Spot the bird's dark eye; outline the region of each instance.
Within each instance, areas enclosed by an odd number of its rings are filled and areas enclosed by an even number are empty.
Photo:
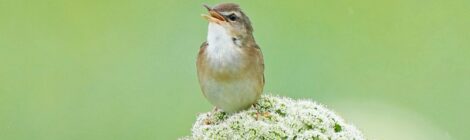
[[[229,20],[234,21],[238,19],[238,17],[234,14],[233,13],[227,16],[227,17]]]

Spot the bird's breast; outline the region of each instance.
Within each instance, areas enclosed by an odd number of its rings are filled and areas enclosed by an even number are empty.
[[[208,39],[206,45],[200,50],[197,62],[199,76],[204,77],[211,77],[216,79],[220,79],[223,81],[245,77],[256,78],[262,77],[263,73],[263,65],[261,53],[257,53],[258,49],[252,46],[237,46],[230,37],[226,34],[224,29],[217,25],[210,25],[209,30]]]
[[[246,58],[245,54],[242,49],[234,44],[232,40],[228,39],[228,41],[225,36],[221,36],[218,38],[214,38],[214,40],[209,40],[208,43],[209,44],[206,49],[205,54],[205,59],[207,66],[215,70],[223,72],[224,71],[229,71],[233,72],[238,70],[244,67],[245,60]]]
[[[222,68],[229,69],[238,67],[243,59],[243,50],[234,43],[231,36],[225,28],[220,25],[213,23],[209,23],[207,41],[208,45],[205,49],[204,53],[206,60],[210,66],[220,70]]]

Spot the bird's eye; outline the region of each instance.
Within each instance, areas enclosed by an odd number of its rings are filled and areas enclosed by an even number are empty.
[[[233,13],[229,15],[228,14],[227,18],[232,21],[238,20],[237,19],[238,17],[234,14]]]

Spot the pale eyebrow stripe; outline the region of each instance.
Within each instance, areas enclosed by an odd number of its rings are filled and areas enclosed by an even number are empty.
[[[232,12],[219,12],[223,15],[228,15],[234,13],[236,16],[241,17],[241,14],[238,12],[234,12],[230,11]]]

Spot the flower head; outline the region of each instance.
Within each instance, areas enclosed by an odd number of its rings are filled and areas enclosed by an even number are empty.
[[[205,113],[198,116],[197,120],[192,129],[192,135],[183,139],[298,139],[331,140],[360,140],[365,139],[360,131],[353,126],[345,123],[344,120],[331,111],[319,104],[309,100],[294,100],[289,98],[270,95],[263,95],[255,105],[247,110],[232,114],[228,114],[221,111],[217,111]]]

